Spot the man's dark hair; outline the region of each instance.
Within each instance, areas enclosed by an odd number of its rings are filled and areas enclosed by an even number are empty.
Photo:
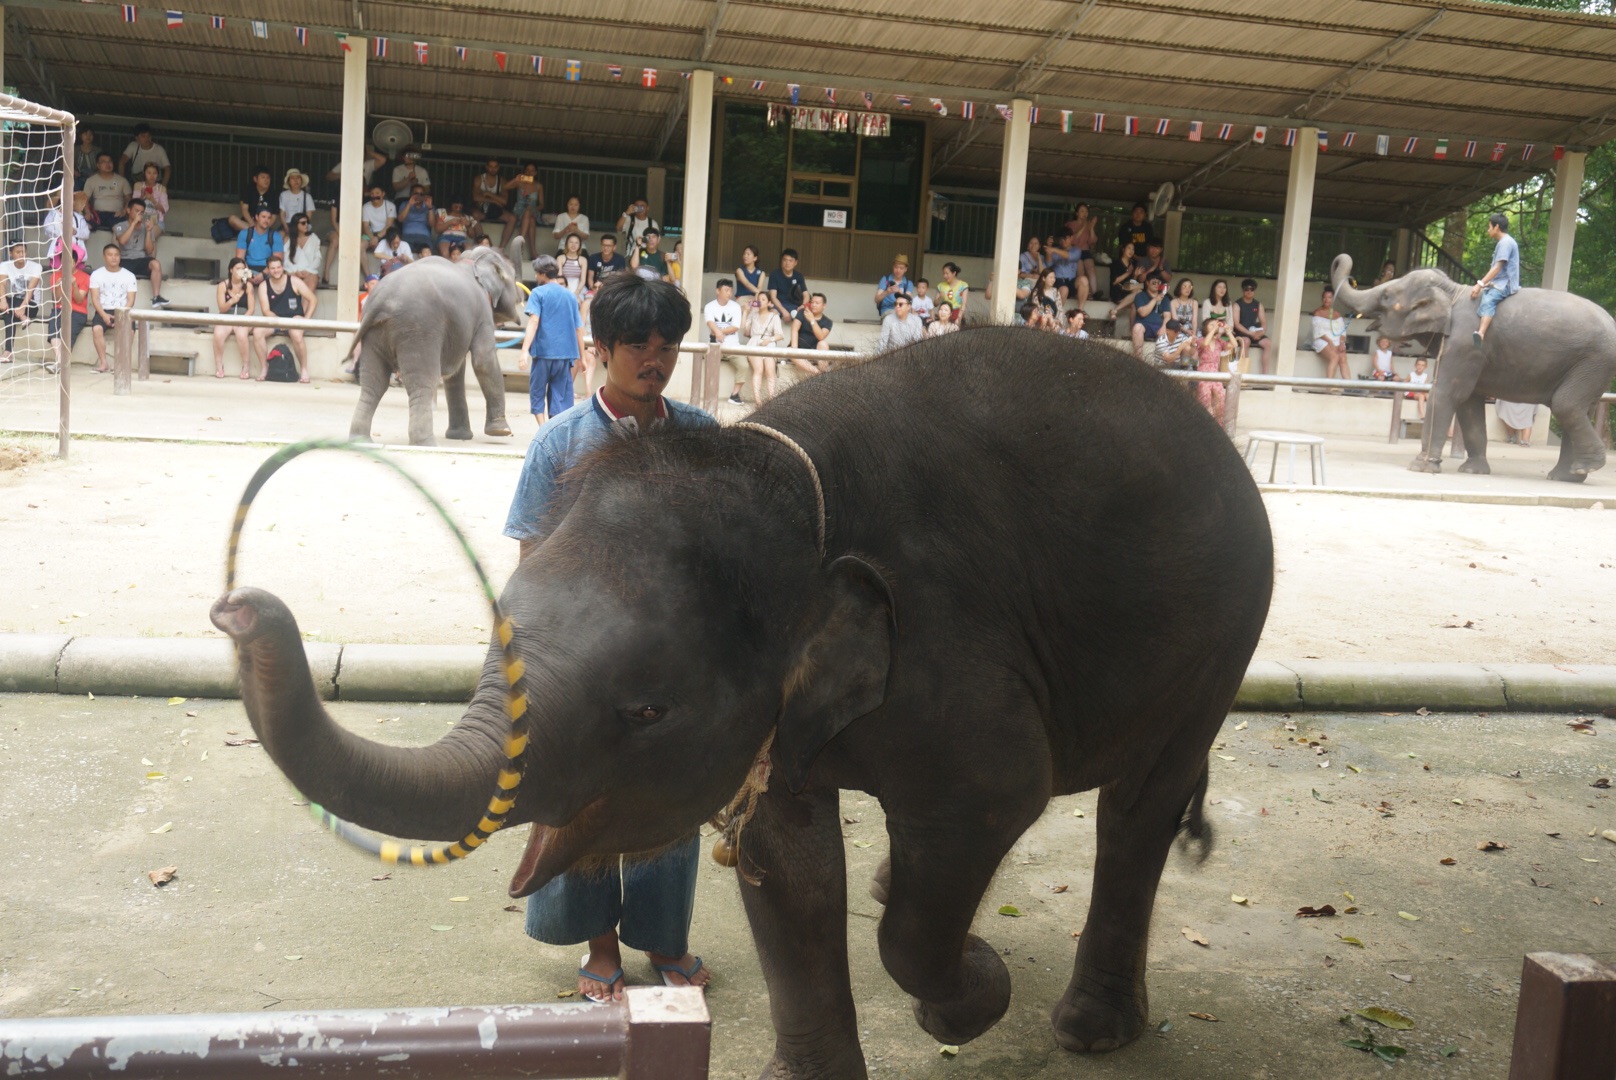
[[[267,165],[261,163],[254,166],[251,173],[251,177],[255,179],[260,175],[272,176],[273,174]]]
[[[826,296],[820,292],[815,292],[810,295],[810,300],[815,299],[828,303]]]
[[[103,256],[108,252],[121,252],[121,250],[117,244],[113,243],[107,243],[103,249]]]
[[[1496,226],[1505,232],[1508,232],[1509,225],[1507,215],[1501,212],[1495,212],[1489,216],[1488,221],[1489,225]]]
[[[781,253],[781,258],[789,257],[793,259],[799,259],[798,252],[793,248],[784,248]]]
[[[653,332],[660,333],[665,341],[676,342],[682,339],[690,328],[692,319],[689,303],[675,285],[661,280],[650,280],[634,274],[612,274],[604,278],[595,293],[590,310],[591,336],[606,357],[619,342],[633,344],[648,341]]]
[[[617,241],[615,234],[610,233],[606,233],[599,236],[597,239],[599,243],[603,243],[609,240],[615,245]]]
[[[1183,325],[1181,321],[1177,319],[1168,319],[1165,324],[1165,329],[1174,331],[1183,332]]]
[[[716,281],[715,289],[729,288],[733,290],[735,286],[734,281],[728,278],[721,278]]]
[[[654,228],[647,228],[642,232],[642,237],[648,238],[652,236],[661,237],[661,232]]]
[[[1255,289],[1257,285],[1256,281],[1246,277],[1241,283],[1242,290],[1249,288]]]
[[[97,154],[96,159],[98,164],[101,158],[105,158],[111,161],[113,156],[109,152],[103,151]]]
[[[1145,203],[1139,202],[1133,205],[1133,210],[1143,211],[1148,214],[1148,208]]]
[[[137,197],[129,200],[126,207],[140,206],[142,209],[146,208],[146,201],[138,197]]]
[[[149,124],[142,122],[135,126],[132,135],[137,136],[144,134],[150,134],[152,130]]]

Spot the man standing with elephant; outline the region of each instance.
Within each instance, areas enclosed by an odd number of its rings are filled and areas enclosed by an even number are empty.
[[[680,427],[716,427],[716,420],[701,409],[662,397],[678,362],[678,348],[692,321],[688,302],[673,284],[625,273],[605,277],[590,308],[591,332],[606,374],[599,392],[551,419],[529,446],[504,532],[518,541],[524,560],[556,523],[545,520],[561,493],[562,477],[584,456],[615,438],[630,438],[665,424]],[[648,859],[626,859],[609,867],[563,874],[529,897],[525,932],[546,944],[569,946],[588,941],[589,950],[578,969],[579,993],[596,1002],[623,999],[622,945],[645,952],[665,984],[706,986],[711,974],[688,948],[699,856],[699,836],[693,835]],[[553,276],[554,260],[542,255],[534,264],[542,279],[546,260]],[[576,313],[576,303],[563,287],[556,286]]]
[[[1508,232],[1508,220],[1506,215],[1496,211],[1488,219],[1488,236],[1495,240],[1495,249],[1490,266],[1485,276],[1471,288],[1471,299],[1481,298],[1477,311],[1480,318],[1479,328],[1472,333],[1473,342],[1479,346],[1483,343],[1499,303],[1520,290],[1519,269],[1520,254],[1518,244]]]
[[[573,367],[586,352],[578,302],[575,296],[558,279],[558,266],[553,256],[541,255],[532,261],[536,282],[524,309],[527,323],[522,352],[529,360],[530,411],[541,426],[547,418],[553,420],[573,407],[575,395]]]

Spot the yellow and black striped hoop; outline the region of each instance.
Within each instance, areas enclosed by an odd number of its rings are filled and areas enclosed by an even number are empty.
[[[254,474],[239,500],[227,545],[225,593],[235,589],[241,533],[253,500],[273,474],[296,457],[315,450],[342,450],[361,454],[390,468],[422,496],[452,533],[472,566],[490,608],[507,681],[506,707],[511,726],[505,742],[506,763],[498,774],[495,788],[480,823],[461,840],[446,844],[409,845],[362,830],[312,802],[309,809],[317,821],[347,843],[390,864],[439,865],[466,857],[506,824],[523,771],[522,758],[529,740],[519,727],[528,705],[520,684],[525,667],[513,650],[513,625],[501,610],[493,585],[467,539],[441,502],[395,459],[376,446],[339,439],[313,439],[290,444],[270,456]]]

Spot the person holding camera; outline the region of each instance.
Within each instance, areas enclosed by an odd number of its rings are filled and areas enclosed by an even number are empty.
[[[542,214],[544,203],[544,188],[537,175],[537,163],[529,161],[505,186],[506,190],[515,192],[510,212],[517,222],[517,231],[525,243],[527,252],[536,253],[536,230]]]
[[[217,311],[221,314],[242,315],[258,315],[256,292],[252,286],[252,273],[242,258],[234,258],[230,261],[226,277],[219,282],[216,288]],[[213,329],[213,351],[216,367],[215,378],[225,378],[224,359],[224,346],[229,337],[234,334],[241,357],[240,380],[250,380],[252,354],[248,327],[217,325]]]
[[[621,216],[618,223],[618,232],[623,235],[625,247],[631,253],[643,244],[646,232],[654,230],[660,233],[660,226],[655,220],[649,217],[648,203],[643,197],[631,203]]]
[[[409,198],[399,208],[397,223],[402,238],[410,244],[415,251],[429,254],[433,248],[433,211],[431,198],[419,184],[411,190]]]
[[[394,169],[392,175],[392,185],[395,201],[401,202],[411,195],[417,186],[427,193],[431,192],[431,181],[427,170],[419,164],[421,154],[413,145],[405,147],[400,156],[400,163]]]

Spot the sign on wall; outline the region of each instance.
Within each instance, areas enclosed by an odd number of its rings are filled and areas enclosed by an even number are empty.
[[[795,129],[844,133],[850,132],[867,137],[883,137],[891,134],[889,114],[825,108],[802,107],[771,103],[768,107],[767,120],[770,126],[787,121]]]
[[[823,227],[830,228],[848,228],[848,211],[844,209],[824,209],[823,214]]]

